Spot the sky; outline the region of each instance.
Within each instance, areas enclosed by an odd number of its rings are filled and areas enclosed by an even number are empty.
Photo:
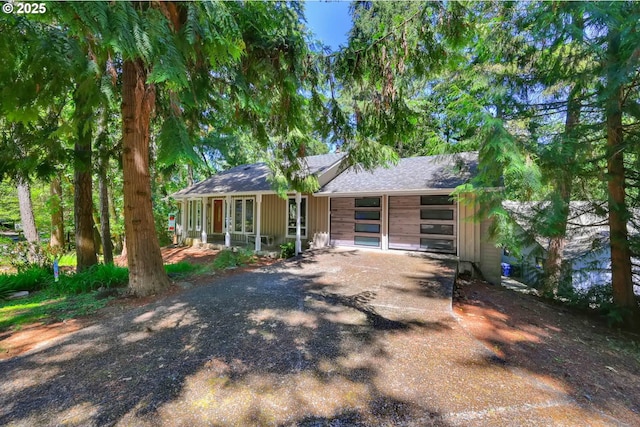
[[[350,1],[305,1],[305,13],[309,27],[316,35],[320,39],[334,51],[338,49],[339,45],[346,45],[347,38],[347,34],[351,27],[351,20],[348,12]]]

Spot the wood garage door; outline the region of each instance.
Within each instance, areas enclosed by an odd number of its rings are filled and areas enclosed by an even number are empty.
[[[338,246],[356,246],[377,248],[381,247],[382,216],[381,207],[382,197],[368,197],[364,198],[331,198],[331,244]]]
[[[389,249],[397,249],[436,252],[449,253],[456,253],[456,206],[454,201],[450,200],[448,195],[427,195],[423,196],[389,196]]]

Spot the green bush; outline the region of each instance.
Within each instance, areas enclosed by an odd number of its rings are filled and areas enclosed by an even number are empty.
[[[558,295],[565,299],[567,304],[580,310],[593,311],[597,312],[605,317],[609,326],[620,325],[623,321],[625,310],[616,306],[613,301],[613,289],[611,284],[605,284],[603,285],[595,285],[585,291],[577,291],[572,288],[565,289]]]
[[[202,267],[183,261],[177,263],[171,264],[166,264],[164,267],[167,274],[172,275],[187,275],[193,273],[202,269]]]
[[[110,288],[126,286],[128,283],[128,269],[109,264],[100,264],[78,273],[66,275],[67,274],[61,274],[58,282],[52,282],[50,288],[53,292],[61,294],[76,294],[88,292],[101,288]]]
[[[293,257],[296,255],[295,250],[295,242],[287,242],[287,243],[280,245],[281,250],[280,255],[280,257],[284,259],[288,259]]]
[[[9,275],[0,275],[0,299],[4,299],[12,293],[18,291],[26,291],[33,292],[45,288],[49,283],[53,281],[53,273],[51,270],[41,267],[31,266],[15,274]]]
[[[255,255],[251,250],[247,249],[243,249],[233,250],[225,249],[218,254],[214,260],[213,265],[215,269],[221,269],[237,267],[255,262]]]

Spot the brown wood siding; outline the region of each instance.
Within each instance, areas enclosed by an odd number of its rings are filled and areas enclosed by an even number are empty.
[[[460,261],[467,262],[480,262],[480,223],[473,218],[478,210],[474,199],[470,202],[466,201],[459,204],[459,215],[460,213],[459,228],[460,238],[459,257]]]
[[[262,195],[261,222],[261,235],[268,235],[274,237],[274,244],[280,244],[284,242],[284,237],[286,234],[286,200],[281,198],[276,195]]]
[[[382,207],[355,207],[355,198],[332,198],[330,202],[331,210],[331,227],[330,244],[338,246],[381,247],[382,243]],[[380,212],[380,220],[364,220],[355,218],[356,211]],[[354,231],[356,224],[374,224],[379,225],[380,232],[367,233]],[[354,243],[358,237],[365,239],[371,238],[378,239],[378,245],[363,245]],[[372,196],[375,197],[380,197],[382,206],[382,196]]]
[[[480,249],[480,268],[486,280],[494,284],[499,284],[501,280],[501,248],[497,247],[492,241],[489,236],[489,229],[491,225],[491,220],[485,219],[479,224],[481,238]]]
[[[453,249],[455,252],[456,240],[456,220],[455,205],[421,205],[421,196],[389,196],[389,249],[395,249],[421,251],[427,251],[427,250],[448,252],[448,250],[424,249],[421,245],[421,239],[437,240],[443,240],[447,242],[452,242]],[[436,210],[450,210],[454,207],[453,220],[427,220],[421,218],[421,209]],[[423,234],[421,230],[421,224],[428,224],[430,225],[441,224],[453,225],[454,235]]]

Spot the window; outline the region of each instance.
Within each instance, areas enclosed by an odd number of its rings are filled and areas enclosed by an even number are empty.
[[[197,231],[201,231],[202,227],[202,201],[200,200],[196,200],[195,218],[196,230]]]
[[[421,238],[420,241],[420,245],[421,249],[425,249],[429,250],[450,252],[454,251],[454,241],[452,240],[439,239]]]
[[[420,200],[421,205],[453,205],[455,201],[449,197],[451,196],[445,195],[428,195],[424,196],[421,196]]]
[[[380,224],[357,223],[356,223],[355,226],[355,232],[370,233],[380,233]]]
[[[380,207],[380,197],[372,197],[368,198],[356,198],[355,201],[355,207]]]
[[[189,199],[188,204],[188,208],[187,212],[188,220],[188,230],[193,230],[194,220],[193,221],[194,215],[194,201]]]
[[[363,246],[378,247],[380,246],[380,239],[381,238],[377,237],[376,237],[354,236],[354,244],[357,245]]]
[[[450,209],[443,210],[437,209],[421,209],[420,214],[420,218],[423,220],[454,220],[454,210]]]
[[[296,204],[295,197],[290,197],[292,198],[288,198],[287,207],[287,237],[296,237]],[[307,235],[307,197],[303,196],[301,199],[300,208],[300,219],[301,237],[306,239]]]
[[[454,235],[454,225],[438,224],[421,224],[420,226],[421,234],[449,235]]]
[[[355,219],[358,220],[380,220],[380,211],[355,211]]]
[[[238,233],[253,233],[254,227],[254,199],[234,199],[233,204],[233,222],[232,231]]]
[[[254,222],[253,218],[254,212],[254,203],[253,199],[246,199],[245,202],[245,233],[253,233],[254,228],[253,227]]]

